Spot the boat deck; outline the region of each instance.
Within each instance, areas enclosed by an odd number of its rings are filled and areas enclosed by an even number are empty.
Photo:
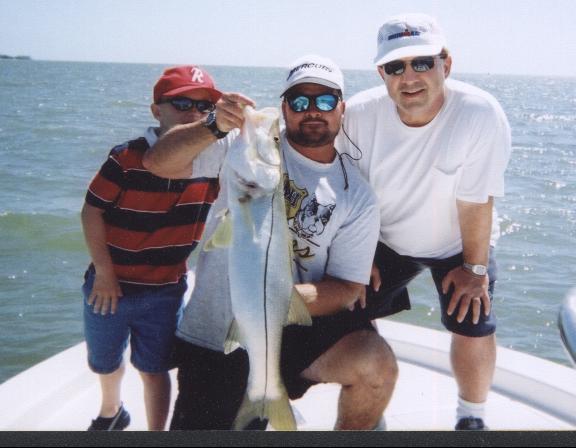
[[[97,378],[86,366],[86,349],[84,342],[69,349],[18,375],[0,386],[0,403],[5,404],[0,411],[0,430],[85,430],[96,415],[99,407],[99,386]],[[394,396],[385,414],[387,430],[453,430],[457,393],[455,383],[449,372],[448,356],[449,336],[443,333],[388,321],[379,322],[379,330],[388,340],[398,357],[400,373]],[[576,426],[576,371],[541,359],[499,348],[498,364],[493,390],[489,395],[485,422],[492,430],[574,430]],[[335,422],[339,387],[330,383],[314,386],[302,399],[292,402],[297,411],[300,430],[331,430]],[[123,400],[132,417],[131,430],[146,430],[146,422],[142,394],[142,384],[136,371],[129,365],[123,387]],[[173,375],[173,385],[177,384]]]

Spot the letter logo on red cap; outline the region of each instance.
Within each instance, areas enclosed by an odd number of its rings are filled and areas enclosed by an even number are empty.
[[[202,71],[196,67],[192,69],[191,73],[192,77],[191,81],[194,82],[196,82],[202,84],[204,83],[204,75]]]

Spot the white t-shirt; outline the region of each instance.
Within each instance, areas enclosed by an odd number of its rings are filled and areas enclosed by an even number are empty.
[[[381,217],[380,241],[402,255],[431,258],[446,258],[462,251],[462,244],[458,218],[456,199],[484,204],[490,198],[504,195],[504,174],[511,152],[510,128],[506,116],[495,98],[480,89],[458,81],[446,80],[446,100],[438,115],[427,125],[420,127],[409,127],[401,121],[394,103],[383,86],[362,92],[348,101],[343,126],[350,138],[362,151],[359,168],[378,196]],[[338,139],[339,148],[360,157],[359,152],[341,132]],[[493,224],[493,245],[498,234],[497,226]]]
[[[319,282],[325,274],[341,279],[364,284],[369,283],[369,276],[378,235],[379,221],[376,199],[370,187],[360,174],[357,168],[344,157],[342,163],[338,157],[331,163],[326,164],[315,162],[301,155],[290,146],[282,134],[281,140],[285,173],[285,198],[287,202],[288,224],[293,237],[294,257],[294,283]],[[209,252],[200,252],[195,272],[195,287],[177,331],[178,337],[200,346],[223,352],[223,345],[233,318],[230,301],[226,249],[216,249]],[[221,179],[221,190],[208,219],[205,232],[206,240],[213,233],[219,221],[215,216],[226,207],[227,195],[225,184]],[[346,178],[349,187],[345,190]]]

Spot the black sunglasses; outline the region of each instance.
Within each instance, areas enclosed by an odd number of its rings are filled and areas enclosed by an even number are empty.
[[[426,72],[432,69],[435,65],[434,61],[436,57],[438,57],[445,60],[446,56],[442,55],[437,56],[428,56],[419,57],[412,59],[409,63],[414,71],[419,73]],[[406,68],[407,62],[400,60],[396,60],[387,63],[383,65],[384,70],[386,74],[391,75],[400,76],[405,72]]]
[[[198,112],[203,113],[210,112],[215,109],[215,104],[207,100],[196,100],[185,97],[171,97],[167,98],[163,98],[158,101],[157,104],[162,104],[169,103],[177,110],[181,112],[188,111],[194,107]]]
[[[339,95],[328,93],[314,96],[294,93],[285,97],[287,103],[292,111],[297,113],[306,111],[310,109],[313,100],[316,108],[317,109],[322,112],[329,112],[335,109],[340,99]]]

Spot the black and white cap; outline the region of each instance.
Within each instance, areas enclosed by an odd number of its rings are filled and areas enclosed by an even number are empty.
[[[291,88],[296,85],[306,83],[313,83],[322,85],[342,91],[344,91],[344,80],[342,72],[336,64],[330,59],[316,55],[306,55],[296,60],[290,65],[288,74],[284,86],[282,96]]]

